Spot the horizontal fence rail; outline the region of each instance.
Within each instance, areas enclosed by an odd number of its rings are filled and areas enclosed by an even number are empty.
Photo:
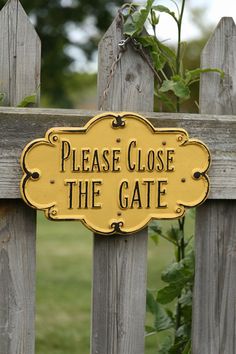
[[[19,163],[19,159],[23,148],[30,140],[44,137],[46,130],[52,127],[65,126],[75,126],[82,127],[96,114],[102,113],[100,111],[96,112],[79,110],[16,108],[0,108],[0,125],[2,128],[0,132],[0,194],[1,198],[20,198],[19,184],[22,174]],[[178,127],[185,128],[189,134],[191,139],[196,137],[208,145],[212,155],[212,164],[209,173],[211,185],[209,199],[236,199],[236,116],[221,116],[202,114],[189,114],[185,113],[179,114],[141,112],[142,115],[152,122],[155,127]],[[17,129],[20,125],[21,129]]]

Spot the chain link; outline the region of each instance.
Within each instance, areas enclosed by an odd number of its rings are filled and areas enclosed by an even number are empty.
[[[127,37],[123,39],[118,43],[118,49],[119,47],[118,53],[113,62],[111,66],[109,75],[106,87],[103,92],[102,102],[99,108],[101,110],[103,109],[103,105],[107,97],[109,91],[110,85],[115,74],[118,64],[121,59],[123,54],[127,49],[127,44],[130,42],[131,38],[132,37]]]

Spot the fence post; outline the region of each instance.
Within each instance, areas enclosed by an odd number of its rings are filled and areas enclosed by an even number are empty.
[[[34,354],[35,341],[34,326],[35,290],[35,245],[36,223],[36,212],[25,206],[21,200],[7,199],[2,198],[12,198],[6,189],[0,196],[0,299],[0,354]],[[16,106],[26,96],[36,93],[39,99],[40,67],[40,41],[34,29],[30,23],[21,5],[18,0],[9,0],[0,13],[0,92],[6,95],[4,105]],[[18,159],[18,156],[11,156],[12,159]],[[20,120],[19,121],[19,129],[21,129]]]
[[[235,354],[236,342],[236,329],[235,325],[236,309],[236,200],[210,200],[197,210],[196,221],[196,269],[193,316],[193,343],[192,354]],[[201,113],[212,114],[236,114],[236,40],[236,28],[232,18],[223,18],[220,22],[204,49],[202,55],[202,68],[222,68],[226,74],[224,80],[220,79],[219,75],[214,73],[203,74],[201,79],[200,98]],[[226,149],[226,145],[222,140],[222,144]],[[222,176],[225,171],[221,170]],[[225,127],[227,131],[227,122]]]
[[[144,329],[146,292],[147,228],[135,234],[127,237],[117,235],[111,237],[98,235],[94,235],[93,282],[93,304],[91,350],[91,354],[144,354]],[[128,46],[126,51],[122,55],[119,61],[115,64],[119,50],[118,42],[123,38],[122,31],[122,18],[118,15],[102,39],[99,46],[98,93],[98,100],[99,108],[106,110],[119,111],[123,110],[136,111],[153,111],[153,75],[146,62]]]

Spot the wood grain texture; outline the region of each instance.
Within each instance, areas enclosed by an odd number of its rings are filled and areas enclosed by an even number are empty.
[[[35,211],[29,208],[20,200],[1,200],[0,203],[0,295],[0,354],[34,354],[34,331],[35,269],[35,241],[36,215]]]
[[[225,74],[223,81],[218,73],[204,73],[201,78],[200,85],[200,109],[201,113],[216,114],[235,114],[236,110],[236,72],[234,69],[236,65],[236,45],[235,38],[236,34],[235,25],[233,19],[225,17],[221,19],[216,29],[207,43],[202,52],[201,59],[201,68],[215,68],[222,69]]]
[[[91,342],[91,354],[144,354],[144,330],[146,302],[146,278],[147,256],[147,228],[127,238],[116,235],[110,238],[94,235],[93,291],[92,335]],[[153,76],[145,62],[130,48],[124,53],[117,67],[105,99],[103,99],[103,92],[107,85],[113,60],[117,56],[118,44],[122,37],[122,21],[118,15],[99,45],[99,79],[98,83],[99,91],[99,106],[106,110],[153,110]]]
[[[121,59],[114,67],[113,64],[120,52],[118,44],[123,37],[122,32],[123,23],[121,17],[117,16],[113,23],[104,35],[99,44],[99,61],[98,65],[99,69],[98,74],[98,105],[99,109],[104,110],[119,111],[119,110],[142,111],[153,111],[153,99],[154,81],[152,72],[146,62],[142,59],[140,55],[136,52],[128,45],[126,50],[121,57]],[[111,69],[111,68],[113,69],[114,74],[110,82]],[[110,83],[108,90],[106,91],[109,81]],[[107,94],[103,95],[105,90]]]
[[[41,47],[39,38],[18,0],[9,0],[0,12],[0,22],[1,26],[0,37],[0,92],[5,94],[4,106],[16,106],[28,95],[36,94],[39,101],[40,85],[40,69]]]
[[[0,204],[0,319],[0,354],[35,354],[35,321],[34,317],[35,299],[35,264],[36,222],[36,212],[25,206],[22,201],[1,199]],[[0,60],[0,91],[6,94],[5,105],[16,105],[26,96],[35,93],[39,95],[40,49],[40,42],[24,11],[18,0],[9,0],[0,13],[0,49],[1,53]],[[21,120],[14,126],[17,133],[22,130]],[[4,125],[0,124],[1,135],[4,135]],[[11,178],[12,173],[10,171],[7,178]],[[8,144],[12,144],[12,140],[8,140]]]
[[[193,343],[192,354],[235,354],[236,350],[236,237],[236,201],[210,200],[197,209],[196,220],[196,270],[193,315]],[[221,67],[226,73],[225,80],[221,80],[214,74],[202,74],[201,89],[201,113],[226,114],[236,114],[235,98],[236,76],[236,45],[235,41],[236,35],[235,24],[231,18],[223,18],[203,51],[202,58],[202,67]],[[225,119],[225,131],[230,129],[227,119]],[[235,151],[234,144],[231,152]]]
[[[75,110],[33,109],[0,108],[0,168],[1,172],[0,177],[0,198],[20,198],[19,183],[22,174],[19,163],[21,153],[25,145],[30,141],[36,138],[42,138],[48,128],[62,126],[84,126],[86,122],[98,112]],[[236,199],[236,117],[232,116],[201,115],[181,114],[145,113],[144,111],[143,115],[150,120],[155,127],[178,127],[185,128],[188,132],[190,136],[200,139],[208,145],[212,154],[212,164],[209,174],[211,181],[210,199]]]

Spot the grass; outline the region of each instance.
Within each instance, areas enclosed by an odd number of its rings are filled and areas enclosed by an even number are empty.
[[[91,277],[92,269],[92,237],[91,232],[86,229],[78,222],[50,222],[39,212],[38,217],[37,264],[36,321],[36,354],[89,354],[90,340]],[[160,272],[174,258],[173,253],[173,248],[168,242],[161,240],[157,246],[154,245],[153,241],[149,240],[148,263],[148,288],[155,289],[161,286]],[[147,337],[145,354],[156,354],[158,336]],[[192,228],[192,221],[190,221],[188,229]],[[150,322],[151,318],[148,316],[146,321]]]

